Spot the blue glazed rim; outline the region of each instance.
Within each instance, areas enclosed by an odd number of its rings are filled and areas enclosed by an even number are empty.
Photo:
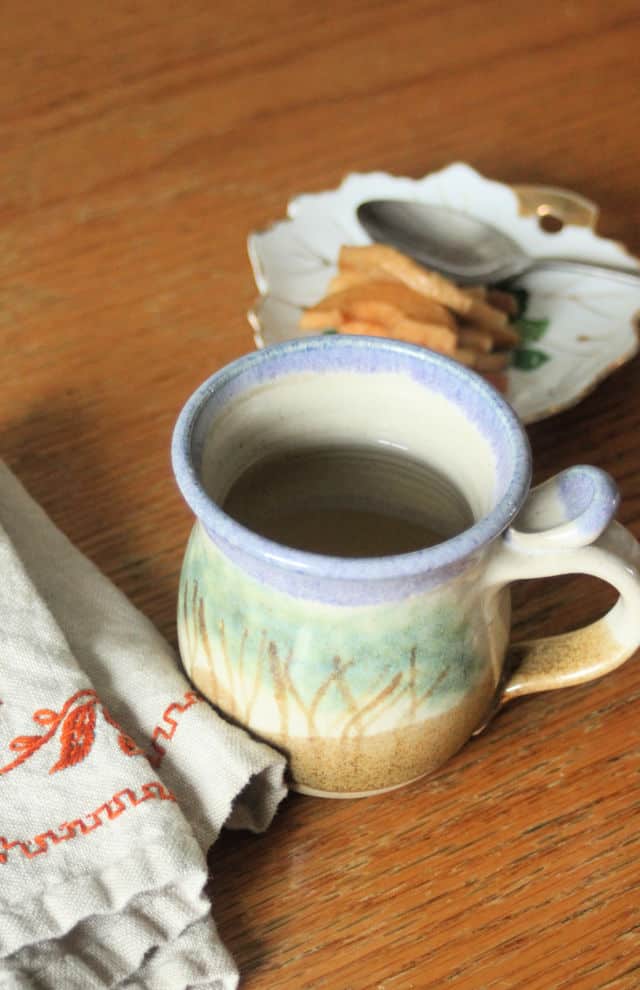
[[[180,413],[174,429],[171,447],[172,466],[178,486],[187,504],[212,538],[266,563],[314,578],[366,581],[412,578],[454,566],[487,545],[508,528],[524,502],[531,483],[531,455],[527,435],[512,407],[485,379],[451,359],[418,346],[385,338],[342,335],[322,335],[291,340],[242,356],[211,375],[189,398]],[[286,371],[287,358],[308,357],[323,351],[338,355],[342,349],[349,354],[378,359],[377,371],[385,372],[384,358],[400,357],[417,369],[429,366],[473,395],[496,418],[513,458],[513,469],[503,495],[490,512],[460,534],[435,546],[408,553],[380,557],[346,558],[319,554],[288,547],[263,537],[234,520],[210,498],[200,481],[194,462],[193,437],[199,418],[208,405],[224,388],[240,386],[242,377],[249,379],[248,388],[268,377],[269,365],[277,364]]]

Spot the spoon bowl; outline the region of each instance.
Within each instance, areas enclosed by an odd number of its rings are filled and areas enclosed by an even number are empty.
[[[450,277],[459,284],[495,284],[536,269],[553,268],[633,283],[640,288],[640,273],[632,269],[617,268],[570,259],[552,258],[530,258],[515,240],[486,222],[456,209],[426,203],[392,199],[365,201],[357,209],[358,220],[374,241],[392,245],[422,264]]]

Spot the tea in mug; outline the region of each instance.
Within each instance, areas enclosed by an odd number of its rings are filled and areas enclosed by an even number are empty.
[[[436,545],[456,535],[474,522],[466,500],[450,481],[407,453],[381,444],[367,447],[315,447],[290,450],[266,456],[246,470],[232,485],[223,502],[223,510],[243,525],[262,536],[291,548],[345,558],[374,557],[408,553]]]

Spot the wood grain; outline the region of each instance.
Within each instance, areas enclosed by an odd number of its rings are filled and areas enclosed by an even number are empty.
[[[0,43],[0,434],[2,455],[62,528],[173,641],[177,579],[190,519],[171,478],[167,449],[174,420],[185,398],[207,374],[253,346],[244,314],[255,293],[245,253],[246,232],[281,216],[289,195],[332,186],[348,171],[383,169],[415,177],[459,159],[502,181],[546,183],[574,188],[602,205],[601,231],[640,252],[638,177],[640,96],[638,61],[640,14],[635,0],[517,3],[427,0],[221,4],[184,0],[175,3],[7,0]],[[640,986],[640,667],[633,661],[600,683],[513,704],[435,778],[383,798],[334,803],[292,796],[265,837],[226,834],[210,853],[214,915],[250,990],[437,990],[441,989],[626,990]],[[623,493],[620,518],[640,535],[640,363],[634,360],[574,409],[530,429],[538,480],[574,462],[592,462],[611,471]],[[515,636],[563,630],[597,617],[611,600],[610,590],[585,577],[530,583],[516,591]]]

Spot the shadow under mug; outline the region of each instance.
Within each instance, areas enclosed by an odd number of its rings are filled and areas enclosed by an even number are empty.
[[[507,402],[474,373],[430,351],[385,339],[326,336],[296,340],[245,356],[211,376],[186,403],[175,428],[171,456],[178,485],[197,519],[185,554],[179,596],[178,627],[181,656],[188,675],[199,690],[225,714],[289,756],[292,787],[302,792],[333,797],[359,796],[396,788],[438,768],[487,722],[500,704],[517,696],[582,683],[612,671],[634,652],[640,641],[640,548],[629,531],[613,520],[619,497],[611,477],[594,467],[576,466],[530,491],[530,452],[525,432]],[[445,512],[461,493],[471,515],[463,530],[429,548],[387,556],[351,558],[308,552],[271,541],[236,521],[221,508],[234,481],[264,457],[319,447],[351,450],[353,446],[379,449],[381,444],[424,466],[423,484],[415,499]],[[510,646],[510,581],[569,573],[594,574],[619,590],[617,603],[600,621],[568,634]],[[384,484],[365,494],[385,501]],[[519,660],[506,669],[506,654]]]

